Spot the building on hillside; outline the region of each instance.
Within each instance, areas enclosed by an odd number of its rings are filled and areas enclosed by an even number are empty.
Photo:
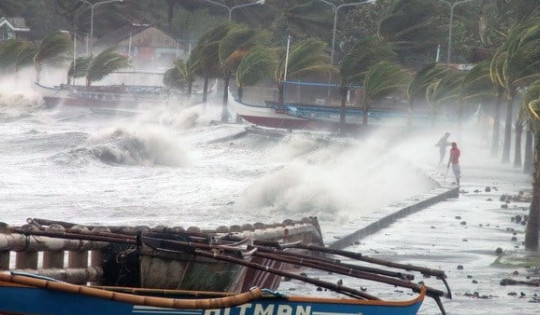
[[[17,38],[27,38],[29,34],[30,30],[26,25],[25,20],[20,17],[0,17],[0,41]]]
[[[175,40],[160,30],[153,26],[148,24],[131,24],[111,32],[96,41],[94,45],[95,49],[102,50],[111,47],[116,47],[117,51],[129,56],[133,65],[136,70],[145,70],[160,71],[171,68],[175,59],[187,59],[190,47],[186,43]]]

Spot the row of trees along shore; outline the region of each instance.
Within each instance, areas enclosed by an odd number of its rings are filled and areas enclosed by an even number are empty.
[[[458,125],[475,112],[478,104],[482,104],[483,114],[493,118],[491,156],[501,155],[501,163],[510,163],[512,147],[512,130],[514,134],[513,165],[533,175],[533,193],[525,239],[525,248],[539,250],[540,192],[540,64],[540,0],[379,0],[373,1],[271,0],[235,11],[232,21],[227,20],[222,9],[202,0],[127,1],[111,4],[106,14],[100,14],[96,26],[119,27],[124,24],[142,20],[159,27],[175,38],[185,37],[196,44],[186,60],[177,60],[164,75],[164,84],[191,93],[193,82],[200,77],[204,83],[204,102],[210,80],[217,78],[223,81],[223,121],[229,120],[226,110],[230,80],[234,80],[240,100],[245,88],[263,81],[274,82],[282,104],[284,78],[299,80],[318,78],[326,81],[330,77],[340,89],[342,114],[346,106],[345,98],[352,86],[363,86],[361,105],[365,113],[382,98],[389,95],[398,95],[407,100],[407,109],[411,114],[417,104],[427,104],[433,117],[446,108],[458,113]],[[41,17],[45,26],[52,15],[60,25],[40,39],[23,40],[19,39],[6,40],[0,43],[0,73],[9,73],[32,64],[38,76],[43,66],[70,66],[66,78],[86,77],[86,84],[90,85],[110,73],[129,66],[129,58],[114,52],[114,46],[95,55],[80,57],[73,63],[72,48],[76,36],[83,36],[88,28],[89,6],[79,1],[55,0],[2,0],[0,4],[0,13],[6,15],[19,13],[34,22]],[[250,2],[242,0],[223,1],[223,5],[230,7]],[[446,62],[440,62],[434,58],[434,51],[440,51]],[[504,125],[502,150],[500,147],[500,125]],[[456,67],[457,63],[471,65],[466,71]],[[287,54],[286,37],[294,39]],[[104,34],[107,29],[96,27],[96,35]],[[521,151],[523,132],[525,136],[524,157]],[[346,116],[341,114],[341,123],[345,123]],[[41,8],[42,14],[33,14]]]

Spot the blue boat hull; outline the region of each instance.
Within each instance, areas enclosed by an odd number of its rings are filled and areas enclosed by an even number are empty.
[[[134,295],[141,301],[141,295],[121,293],[75,285],[50,285],[49,280],[47,287],[38,287],[5,281],[6,277],[0,277],[0,314],[70,315],[145,315],[168,314],[199,315],[336,315],[340,314],[385,315],[413,315],[417,313],[425,296],[425,288],[415,299],[407,301],[392,301],[324,298],[298,297],[286,297],[281,295],[269,293],[260,298],[252,299],[236,306],[215,308],[217,304],[211,304],[212,308],[173,308],[152,306],[151,300],[156,296],[147,296],[142,303],[132,303]],[[166,291],[170,295],[174,291]]]

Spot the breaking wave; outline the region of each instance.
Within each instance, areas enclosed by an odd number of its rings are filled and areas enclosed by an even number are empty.
[[[89,138],[84,147],[73,149],[66,154],[62,154],[55,157],[55,160],[60,163],[79,165],[87,163],[92,159],[111,165],[150,166],[184,167],[190,165],[190,158],[188,154],[188,149],[180,143],[172,135],[168,134],[163,130],[147,129],[142,129],[135,132],[122,128],[118,128],[113,130],[100,133]]]

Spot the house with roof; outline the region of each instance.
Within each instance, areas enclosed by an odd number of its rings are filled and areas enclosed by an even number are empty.
[[[189,54],[189,46],[185,43],[174,39],[157,28],[149,24],[143,24],[133,23],[113,31],[98,39],[94,44],[95,49],[102,50],[111,47],[116,47],[117,51],[129,56],[134,67],[138,70],[160,70],[172,67],[174,59],[186,59]]]
[[[0,41],[17,38],[25,38],[29,35],[30,29],[27,27],[24,19],[20,17],[0,17]]]

